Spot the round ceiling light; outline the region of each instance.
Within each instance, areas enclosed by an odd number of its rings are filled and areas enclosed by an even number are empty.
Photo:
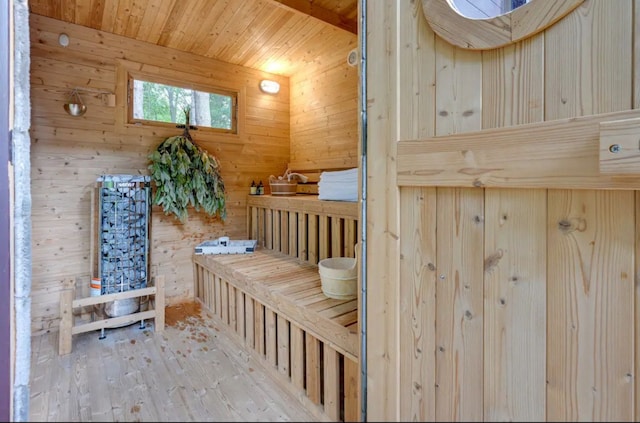
[[[260,89],[264,92],[270,94],[276,94],[278,93],[280,89],[280,85],[277,81],[269,80],[262,80],[260,83]]]

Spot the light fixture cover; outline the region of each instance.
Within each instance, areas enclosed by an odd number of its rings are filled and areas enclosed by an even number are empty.
[[[60,45],[64,47],[67,47],[69,44],[69,40],[70,42],[69,36],[65,33],[61,33],[59,36],[58,40]]]
[[[269,80],[262,80],[260,83],[260,88],[263,92],[271,94],[276,94],[278,93],[280,89],[280,85],[277,81]]]
[[[348,53],[347,60],[348,65],[353,67],[357,65],[358,63],[358,53],[357,49],[353,49]]]

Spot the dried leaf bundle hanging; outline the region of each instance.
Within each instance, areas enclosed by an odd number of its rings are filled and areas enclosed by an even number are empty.
[[[197,212],[202,208],[207,214],[220,217],[223,221],[226,217],[225,192],[224,183],[220,173],[220,165],[217,159],[194,143],[189,132],[189,108],[185,112],[186,121],[183,134],[165,139],[149,156],[151,163],[149,167],[152,179],[155,183],[156,187],[153,203],[161,206],[167,215],[174,214],[182,223],[186,222],[188,215],[187,209],[191,204]]]

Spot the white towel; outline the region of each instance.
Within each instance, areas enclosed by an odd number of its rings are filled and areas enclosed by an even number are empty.
[[[358,176],[358,168],[349,169],[340,171],[326,171],[321,173],[320,176],[319,183],[326,182],[357,182]]]
[[[323,187],[319,186],[318,189],[318,199],[321,200],[348,201],[354,202],[358,200],[358,196],[357,187],[335,187],[337,188],[324,186]]]
[[[348,201],[358,201],[358,168],[354,168],[341,171],[321,172],[318,184],[318,199],[323,200]]]
[[[323,182],[322,184],[318,182],[318,199],[323,200],[350,201],[358,201],[358,192],[357,183],[329,182]]]

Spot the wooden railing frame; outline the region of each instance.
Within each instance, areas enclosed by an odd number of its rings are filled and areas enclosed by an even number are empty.
[[[160,275],[153,278],[153,286],[118,293],[75,299],[76,281],[72,279],[65,280],[60,301],[60,312],[61,318],[59,332],[59,355],[69,354],[72,350],[72,336],[81,333],[109,328],[117,327],[148,319],[154,319],[154,331],[159,332],[164,331],[165,317],[164,276]],[[149,304],[153,303],[153,308],[147,310],[111,318],[105,318],[89,322],[79,323],[74,322],[74,310],[119,300],[144,297],[146,296],[154,297],[152,302],[150,298]]]
[[[320,260],[330,257],[355,257],[355,245],[357,241],[358,221],[358,213],[357,202],[319,201],[315,195],[305,195],[288,197],[264,196],[249,196],[247,203],[247,236],[251,239],[256,239],[261,247],[285,253],[298,258],[302,261],[317,264]]]

